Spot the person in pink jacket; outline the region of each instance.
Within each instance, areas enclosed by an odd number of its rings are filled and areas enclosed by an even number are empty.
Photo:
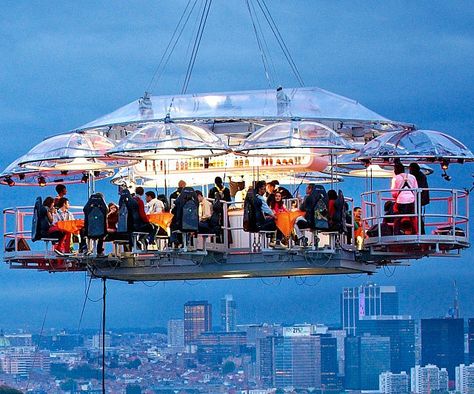
[[[415,214],[416,191],[418,184],[416,178],[412,175],[408,173],[405,173],[405,168],[401,162],[396,162],[394,166],[394,177],[392,178],[391,185],[392,196],[395,200],[396,204],[395,210],[397,215],[411,214]],[[401,217],[397,217],[394,221],[394,235],[416,231],[417,225],[416,226],[417,221],[415,217],[409,217],[405,218]],[[408,232],[408,226],[411,225],[412,229]]]

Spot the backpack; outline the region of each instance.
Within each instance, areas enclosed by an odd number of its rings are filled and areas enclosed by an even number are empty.
[[[41,224],[39,218],[39,216],[40,210],[42,206],[42,198],[37,196],[34,206],[33,214],[32,219],[32,223],[31,238],[33,242],[34,242],[41,239],[41,227],[40,229]]]
[[[253,189],[249,189],[245,198],[244,202],[243,225],[243,230],[246,232],[258,232],[256,212],[254,201],[255,198]]]
[[[131,195],[129,189],[124,189],[121,193],[119,201],[118,219],[117,226],[117,233],[127,233],[129,229],[129,217],[128,204],[131,199]]]

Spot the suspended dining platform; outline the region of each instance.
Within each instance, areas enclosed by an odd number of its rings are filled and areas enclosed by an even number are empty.
[[[414,214],[408,216],[418,228],[407,231],[395,235],[389,231],[395,221],[408,220],[406,215],[390,214],[384,211],[387,201],[391,201],[390,190],[375,191],[362,194],[363,222],[364,229],[363,242],[358,242],[352,225],[348,224],[347,234],[331,231],[306,231],[308,245],[296,245],[290,237],[287,247],[277,248],[271,246],[272,232],[246,233],[242,228],[243,211],[237,203],[224,205],[227,212],[221,238],[214,235],[187,235],[184,247],[177,249],[170,248],[166,237],[159,237],[155,247],[142,250],[135,244],[130,252],[123,252],[122,247],[124,242],[117,241],[108,245],[108,254],[99,257],[94,251],[94,245],[90,245],[91,254],[73,253],[58,257],[52,249],[51,240],[31,241],[30,225],[33,213],[33,207],[8,208],[4,210],[4,261],[14,269],[32,269],[51,272],[88,271],[91,276],[124,281],[153,281],[244,278],[375,273],[381,266],[405,264],[409,261],[426,257],[455,257],[460,255],[461,250],[469,247],[469,205],[468,194],[465,190],[442,189],[430,189],[432,203],[423,210],[419,204],[421,189],[418,188]],[[81,212],[76,208],[75,217],[80,217]],[[352,213],[352,200],[346,199],[350,206]]]

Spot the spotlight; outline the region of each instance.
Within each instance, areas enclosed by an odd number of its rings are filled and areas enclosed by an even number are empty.
[[[99,177],[101,173],[100,171],[94,171],[93,173],[94,177]]]
[[[26,175],[22,173],[18,175],[20,180],[24,180],[26,176],[24,176]]]
[[[43,176],[39,176],[38,179],[38,184],[41,188],[42,187],[46,186],[46,181],[44,177]]]
[[[449,165],[449,164],[448,160],[444,159],[441,162],[441,167],[443,171],[446,171],[448,169]]]
[[[63,170],[59,173],[61,173],[61,175],[67,175],[68,173],[68,171],[67,170]]]
[[[362,160],[362,162],[365,168],[368,168],[369,167],[371,163],[369,159],[366,159]]]
[[[5,180],[7,184],[7,185],[11,187],[15,185],[15,183],[11,177],[9,176],[5,178]]]
[[[81,183],[87,183],[89,179],[89,174],[85,173],[84,172],[81,179]]]

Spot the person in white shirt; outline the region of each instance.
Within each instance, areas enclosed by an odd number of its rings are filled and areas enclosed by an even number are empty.
[[[152,191],[147,191],[145,194],[146,203],[145,206],[145,213],[147,214],[160,213],[164,211],[164,203],[156,198],[156,194]]]
[[[418,189],[418,184],[416,178],[412,175],[408,173],[405,173],[405,168],[401,162],[396,162],[394,165],[394,176],[391,182],[391,190],[392,196],[395,200],[396,204],[396,214],[401,215],[409,215],[415,213],[416,189]],[[394,235],[398,235],[401,234],[403,217],[397,217],[394,221]],[[410,220],[413,228],[417,230],[417,222],[415,216],[407,216]],[[408,219],[404,221],[408,224]]]
[[[199,203],[199,209],[198,207],[199,215],[199,226],[198,233],[210,233],[211,230],[210,221],[213,212],[212,208],[212,204],[204,197],[201,191],[195,190]]]
[[[53,224],[55,224],[59,221],[74,220],[74,215],[70,212],[69,213],[70,204],[68,199],[64,197],[62,197],[58,199],[56,212],[53,215]]]

